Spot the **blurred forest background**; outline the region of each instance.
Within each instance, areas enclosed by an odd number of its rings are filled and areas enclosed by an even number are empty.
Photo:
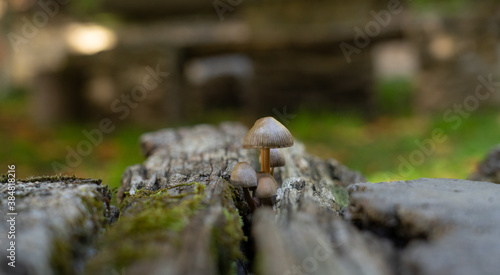
[[[370,181],[440,177],[465,178],[490,149],[500,142],[500,17],[500,2],[493,0],[404,1],[368,0],[339,1],[269,0],[168,0],[119,1],[115,0],[0,0],[0,168],[15,163],[18,177],[59,173],[100,179],[112,186],[118,186],[124,169],[143,160],[138,142],[141,134],[163,128],[231,120],[251,125],[259,117],[268,115],[276,117],[300,140],[305,142],[308,151],[323,158],[334,158],[366,175]]]

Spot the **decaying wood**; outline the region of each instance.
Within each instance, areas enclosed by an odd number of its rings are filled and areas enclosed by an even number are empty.
[[[261,209],[257,212],[253,225],[253,233],[256,243],[258,258],[256,262],[258,274],[393,274],[391,260],[393,250],[388,241],[378,240],[370,234],[360,232],[340,218],[334,213],[311,202],[309,197],[312,193],[308,195],[302,196],[298,203],[300,207],[291,213],[276,216],[274,211],[266,209]]]
[[[184,217],[186,226],[179,232],[173,232],[173,239],[161,239],[165,243],[155,250],[155,257],[150,255],[145,259],[139,255],[124,266],[111,259],[108,263],[100,261],[91,268],[103,272],[126,270],[128,274],[140,274],[144,272],[152,274],[227,274],[236,259],[234,251],[239,251],[240,241],[243,237],[240,219],[232,198],[233,192],[227,181],[234,166],[239,160],[250,161],[250,153],[239,148],[238,144],[246,132],[246,128],[233,124],[225,124],[218,127],[203,125],[192,128],[172,129],[144,135],[141,140],[144,153],[148,157],[143,164],[129,167],[124,175],[117,199],[122,202],[135,196],[142,190],[156,191],[165,189],[168,196],[179,201],[174,206],[194,199],[185,195],[193,192],[196,185],[204,186],[202,203],[195,210],[193,215]],[[158,246],[157,240],[150,240],[141,244],[140,250]],[[129,204],[122,208],[122,216],[126,217],[134,206]],[[147,230],[136,234],[153,234]],[[123,238],[134,238],[134,236],[124,235]],[[119,221],[113,226],[121,226]],[[165,227],[165,231],[174,231]],[[162,210],[171,211],[170,207]]]
[[[214,177],[205,185],[204,189],[200,189],[200,185],[186,185],[159,190],[167,191],[165,195],[154,193],[154,195],[134,198],[134,195],[128,195],[133,199],[122,208],[120,220],[112,226],[117,227],[133,226],[134,231],[126,230],[108,230],[114,234],[107,234],[103,236],[105,246],[101,250],[91,261],[87,269],[87,274],[110,274],[114,272],[123,272],[127,274],[228,274],[232,261],[218,262],[225,259],[235,259],[234,249],[238,250],[239,242],[242,237],[241,226],[238,219],[227,182],[220,178]],[[151,227],[140,224],[133,225],[128,223],[141,223],[142,219],[135,220],[133,216],[140,216],[143,211],[151,211],[151,223],[160,224],[167,222],[157,219],[167,216],[169,211],[186,211],[179,216],[173,216],[178,220],[171,220],[162,228]],[[152,204],[146,207],[138,205],[146,200],[156,201],[160,198],[171,200],[171,204],[167,204],[165,208],[151,209],[160,205]],[[121,251],[133,248],[129,261],[125,263],[120,257]],[[165,211],[166,215],[153,216],[157,211]],[[182,204],[191,204],[199,199],[200,203],[191,207]],[[113,238],[111,242],[105,238]],[[231,234],[226,237],[222,234]]]
[[[498,258],[500,254],[500,222],[498,211],[500,204],[500,186],[494,183],[449,179],[420,179],[414,181],[371,184],[357,184],[350,187],[351,195],[351,204],[346,216],[362,228],[376,232],[383,237],[392,239],[398,249],[398,257],[391,260],[399,267],[399,274],[497,274],[500,269]]]
[[[0,184],[0,212],[6,220],[0,223],[0,246],[2,250],[0,262],[0,274],[71,274],[83,272],[84,261],[89,255],[92,242],[102,229],[105,222],[104,218],[108,216],[110,195],[108,193],[107,188],[100,185],[100,181],[62,177],[44,177],[15,182],[15,211],[7,209],[8,185],[4,183]],[[11,261],[6,256],[11,241],[15,241],[15,268],[6,264]],[[9,212],[15,212],[15,230],[10,235],[10,225],[7,221]],[[15,238],[6,238],[13,234]]]
[[[279,186],[275,206],[260,207],[254,212],[250,211],[241,189],[232,187],[228,182],[233,167],[240,161],[249,162],[255,169],[259,169],[258,150],[244,150],[240,144],[248,129],[236,123],[224,123],[218,126],[202,125],[177,129],[168,129],[142,135],[141,144],[146,159],[144,163],[131,166],[124,173],[118,194],[120,217],[103,231],[104,218],[111,216],[106,204],[109,198],[106,188],[94,182],[71,178],[51,180],[36,180],[18,183],[19,230],[18,234],[19,268],[12,273],[3,261],[1,270],[10,274],[213,274],[496,274],[500,267],[495,257],[500,253],[498,239],[500,228],[496,213],[500,203],[500,185],[489,183],[458,180],[424,179],[414,181],[370,184],[358,173],[350,170],[333,159],[325,161],[306,153],[303,145],[299,142],[283,151],[287,165],[276,169],[275,175]],[[2,214],[7,212],[5,203],[6,185],[1,184]],[[1,223],[0,234],[6,235],[6,223]],[[93,251],[87,248],[98,236]],[[5,246],[5,240],[2,236],[0,245]]]
[[[276,204],[273,208],[262,207],[252,214],[245,203],[241,192],[236,189],[234,201],[243,220],[243,231],[250,240],[241,242],[241,249],[246,257],[246,261],[238,261],[237,274],[460,274],[464,271],[480,270],[488,273],[498,268],[490,255],[499,255],[495,248],[488,248],[488,242],[494,243],[500,225],[491,221],[498,198],[498,185],[456,180],[422,180],[406,183],[357,184],[351,187],[350,205],[344,216],[341,208],[348,203],[342,196],[347,185],[365,181],[361,175],[348,169],[334,160],[323,160],[307,154],[299,141],[295,146],[283,150],[287,165],[276,170],[276,176],[279,186]],[[141,188],[155,190],[189,181],[197,181],[208,186],[212,184],[225,184],[234,165],[239,161],[248,161],[258,170],[257,150],[241,150],[241,140],[246,132],[245,128],[237,124],[223,124],[218,127],[204,125],[176,130],[166,130],[144,135],[142,139],[142,147],[148,158],[143,165],[131,167],[124,177],[121,197],[126,197]],[[206,259],[206,247],[186,246],[184,251],[195,263],[199,259]],[[201,216],[189,222],[199,224],[191,234],[199,235],[206,229]],[[209,267],[214,266],[209,259],[201,262]],[[234,261],[234,257],[218,258],[223,261]],[[490,256],[482,256],[481,250],[488,251]],[[464,260],[468,251],[475,254]],[[234,204],[228,204],[223,209],[231,209]],[[455,262],[456,257],[462,260],[460,264]],[[210,204],[207,209],[220,206]],[[172,191],[178,195],[182,190]],[[451,267],[452,263],[462,267]],[[212,230],[222,230],[212,226]],[[189,238],[181,241],[188,243]]]
[[[288,164],[280,170],[282,180],[282,185],[278,192],[277,204],[274,212],[267,209],[260,209],[256,214],[252,224],[258,258],[256,264],[259,268],[259,274],[392,274],[392,267],[387,259],[392,253],[391,245],[382,240],[377,240],[367,233],[361,233],[338,216],[339,206],[332,191],[335,186],[364,181],[363,177],[358,173],[349,170],[334,160],[323,161],[305,153],[303,145],[299,143],[295,146],[284,151]]]
[[[307,248],[330,236],[329,230],[333,228],[328,219],[333,218],[339,223],[344,223],[338,217],[339,204],[331,190],[336,186],[345,186],[365,179],[358,173],[352,172],[334,160],[324,161],[305,153],[304,147],[299,141],[294,147],[283,150],[287,162],[286,166],[276,170],[275,174],[280,186],[275,210],[277,214],[276,218],[284,222],[279,225],[265,225],[267,220],[274,220],[272,211],[259,210],[253,219],[240,189],[235,190],[235,201],[244,223],[243,228],[247,237],[254,238],[247,242],[243,242],[241,250],[246,254],[246,264],[238,264],[239,274],[251,274],[254,265],[249,262],[255,255],[270,255],[270,265],[262,273],[267,274],[275,274],[273,270],[288,267],[287,262],[303,264],[301,255],[307,255]],[[258,150],[246,150],[241,147],[242,140],[248,130],[239,124],[225,123],[217,127],[204,125],[176,130],[168,129],[144,135],[141,139],[143,151],[147,158],[144,164],[130,167],[124,175],[118,198],[122,200],[134,195],[139,190],[158,190],[166,187],[173,196],[188,191],[183,184],[191,182],[197,182],[207,186],[206,193],[212,203],[206,205],[206,211],[215,212],[213,219],[220,219],[221,212],[220,207],[233,211],[234,203],[217,203],[221,198],[221,192],[213,192],[214,188],[224,189],[232,170],[238,161],[250,162],[258,172],[259,167],[258,158]],[[180,262],[159,257],[156,270],[170,270],[174,274],[180,274],[180,268],[187,268],[186,272],[193,274],[200,270],[190,263],[201,263],[200,268],[207,271],[203,274],[215,274],[220,270],[210,257],[210,248],[208,243],[200,244],[198,239],[182,238],[184,250],[178,254],[179,259],[188,258],[189,262]],[[279,239],[264,233],[260,234],[254,233],[260,230],[286,237],[281,227],[289,223],[297,224],[297,229],[286,234],[289,238],[298,240],[303,237],[295,235],[303,232],[307,237],[295,247],[287,243],[283,253],[276,254],[262,246],[272,244]],[[223,230],[207,222],[207,212],[192,218],[188,224],[198,224],[190,229],[189,236],[202,236],[204,232],[212,230]],[[312,219],[319,218],[324,222],[323,226],[316,222],[308,226],[299,218],[311,215]],[[323,234],[323,239],[314,237],[317,232]],[[138,270],[132,262],[128,270]],[[229,257],[218,261],[235,261]],[[291,256],[292,250],[302,254]],[[360,233],[353,238],[363,238]],[[255,232],[251,235],[250,226]],[[363,246],[364,250],[369,251],[368,247]],[[281,249],[278,244],[274,249]],[[283,261],[276,260],[283,256]],[[128,212],[125,208],[123,216]],[[256,246],[252,246],[254,239]],[[350,226],[345,224],[337,226]],[[296,215],[300,220],[295,220]]]

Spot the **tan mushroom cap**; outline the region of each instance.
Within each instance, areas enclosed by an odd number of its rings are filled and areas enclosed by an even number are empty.
[[[255,171],[251,165],[245,162],[238,162],[234,168],[230,177],[230,180],[233,186],[238,187],[242,187],[246,188],[255,187],[257,186],[257,175]]]
[[[270,167],[281,167],[286,165],[285,157],[284,156],[282,152],[278,149],[270,149]],[[259,159],[259,163],[262,163],[262,154],[261,154]]]
[[[258,172],[258,184],[257,188],[255,192],[255,196],[259,198],[269,198],[277,195],[277,184],[274,178],[269,174],[264,172],[260,172],[259,174]]]
[[[286,127],[272,117],[265,117],[256,121],[253,127],[249,131],[246,135],[243,140],[243,148],[248,149],[276,148],[282,148],[289,147],[293,146],[294,142],[293,137]]]

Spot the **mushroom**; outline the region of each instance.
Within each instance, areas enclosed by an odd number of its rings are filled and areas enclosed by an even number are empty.
[[[278,149],[270,149],[270,159],[271,175],[274,176],[274,168],[276,167],[280,167],[285,166],[286,162],[283,153]],[[260,156],[259,162],[262,163],[262,153]]]
[[[252,212],[255,210],[256,206],[254,201],[251,195],[250,196],[249,188],[257,187],[257,175],[255,171],[251,165],[246,162],[238,162],[234,168],[230,177],[230,181],[234,187],[242,187],[244,194],[246,200]]]
[[[259,174],[258,172],[258,183],[257,188],[255,192],[255,196],[259,199],[261,204],[264,205],[273,206],[275,198],[277,194],[277,183],[274,178],[268,173],[264,172],[260,172]]]
[[[263,157],[261,164],[261,170],[268,173],[270,172],[270,148],[280,148],[291,147],[294,143],[293,137],[286,127],[272,117],[265,117],[256,121],[254,125],[245,136],[243,140],[243,148],[248,149],[261,149],[261,153]]]

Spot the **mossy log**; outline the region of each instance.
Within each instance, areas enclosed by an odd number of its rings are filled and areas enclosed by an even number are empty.
[[[175,223],[186,223],[177,230],[167,227],[162,228],[164,234],[173,236],[157,239],[156,228],[135,228],[144,231],[116,230],[107,238],[123,240],[104,254],[121,253],[131,238],[139,240],[141,236],[152,234],[152,238],[138,245],[133,260],[122,262],[114,260],[103,263],[102,258],[94,264],[100,271],[125,270],[130,274],[145,272],[151,274],[253,274],[258,267],[262,274],[275,274],[290,267],[288,263],[302,264],[303,257],[311,246],[317,245],[318,238],[312,236],[319,231],[325,239],[330,236],[331,218],[349,231],[349,225],[338,218],[338,212],[348,201],[345,185],[365,180],[359,173],[353,172],[334,160],[325,161],[307,154],[299,141],[291,148],[283,150],[288,165],[276,170],[275,175],[280,186],[275,209],[263,207],[253,214],[244,200],[242,190],[232,188],[228,182],[231,172],[237,162],[246,161],[259,171],[258,150],[246,150],[241,147],[242,140],[248,129],[239,124],[224,123],[219,126],[199,125],[191,128],[169,129],[143,135],[141,139],[142,151],[147,158],[143,164],[130,166],[124,174],[118,196],[121,206],[121,219],[111,228],[119,228],[130,222],[129,218],[144,212],[152,212],[146,206],[156,199],[160,191],[177,202],[174,207],[193,200],[193,190],[204,185],[203,200],[193,209],[185,209],[184,221],[171,221]],[[152,219],[162,218],[172,211],[172,206],[166,205],[154,213]],[[298,229],[285,233],[289,222],[298,224]],[[361,261],[350,259],[351,263],[358,268]],[[142,251],[157,251],[144,258]],[[269,244],[283,252],[278,254],[272,249],[268,249]],[[272,245],[276,242],[285,242],[287,246]],[[286,242],[285,237],[291,240],[305,240],[299,242]],[[368,254],[371,249],[363,244],[363,248]],[[283,221],[279,224],[270,223],[276,219]],[[301,217],[313,219],[311,224]],[[271,234],[278,234],[280,238],[273,238]],[[364,238],[358,234],[352,238]],[[158,249],[158,240],[163,244]],[[303,239],[302,233],[310,237]]]

